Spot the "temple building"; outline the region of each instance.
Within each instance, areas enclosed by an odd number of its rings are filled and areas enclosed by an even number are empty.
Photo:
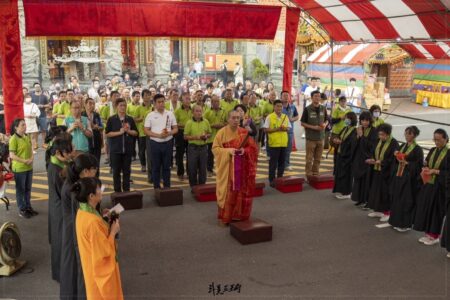
[[[216,77],[223,60],[228,59],[228,70],[232,74],[236,62],[240,62],[244,69],[244,78],[252,78],[252,60],[257,58],[269,69],[269,76],[265,79],[273,81],[277,85],[281,85],[284,53],[284,41],[285,11],[284,7],[279,23],[275,40],[264,43],[251,41],[190,39],[98,38],[53,38],[49,37],[33,38],[25,38],[25,21],[22,1],[19,1],[19,14],[22,48],[23,78],[24,84],[29,86],[36,82],[41,82],[46,87],[55,82],[68,83],[71,76],[76,76],[82,86],[90,85],[92,79],[97,76],[101,79],[111,78],[115,74],[129,73],[132,81],[139,81],[145,84],[148,79],[156,79],[165,80],[172,76],[189,74],[197,57],[202,62],[204,68],[200,79],[205,82],[210,79]],[[324,42],[315,32],[310,30],[302,20],[299,27],[298,49],[295,54],[294,69],[295,75],[301,67],[300,63],[306,60],[304,55],[311,53]],[[276,0],[261,0],[259,1],[243,1],[265,5],[281,5]]]

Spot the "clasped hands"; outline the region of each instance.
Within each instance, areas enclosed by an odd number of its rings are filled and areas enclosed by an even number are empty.
[[[373,165],[377,164],[381,164],[381,161],[380,160],[376,160],[371,158],[372,159],[367,159],[365,162],[368,164]]]

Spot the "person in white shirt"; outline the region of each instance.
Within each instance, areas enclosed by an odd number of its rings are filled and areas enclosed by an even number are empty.
[[[347,104],[352,108],[353,112],[357,113],[361,112],[359,108],[355,108],[354,106],[359,107],[361,106],[361,92],[360,88],[356,86],[356,80],[355,78],[351,78],[349,79],[350,85],[346,87],[345,94],[345,95],[347,99]]]
[[[173,150],[173,137],[178,131],[176,119],[173,113],[165,109],[165,97],[161,94],[156,94],[153,99],[154,101],[154,111],[148,114],[145,120],[144,127],[144,132],[150,139],[152,166],[152,177],[155,190],[156,189],[161,189],[160,182],[161,169],[162,169],[162,173],[164,188],[170,188],[170,176],[171,154]]]
[[[98,88],[99,90],[100,85],[99,81],[94,79],[92,83],[92,86],[89,88],[88,93],[89,98],[90,98],[94,99],[96,103],[98,103],[100,99],[100,97],[98,93]]]
[[[39,131],[36,120],[40,115],[40,111],[38,107],[35,103],[32,103],[32,98],[28,94],[25,98],[23,105],[24,117],[25,122],[26,126],[26,134],[29,134],[31,137],[32,145],[33,149],[33,153],[36,154],[36,153],[38,138]]]
[[[195,58],[195,62],[193,66],[193,68],[196,72],[196,76],[200,76],[203,70],[203,63],[197,58]]]
[[[243,83],[243,69],[238,62],[236,62],[235,67],[233,72],[235,84],[237,87],[238,83]]]
[[[312,102],[311,97],[311,93],[314,91],[318,90],[319,88],[317,84],[317,82],[319,79],[320,78],[312,77],[311,80],[311,84],[305,89],[304,96],[304,103],[303,107],[305,108],[311,104]]]

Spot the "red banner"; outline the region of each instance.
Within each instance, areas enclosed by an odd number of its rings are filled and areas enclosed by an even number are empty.
[[[296,43],[296,39],[300,15],[300,9],[296,8],[292,8],[286,7],[286,17],[285,40],[284,65],[283,78],[283,90],[287,91],[291,94],[292,83],[293,65]]]
[[[282,7],[239,4],[217,3],[140,0],[86,0],[82,1],[68,0],[23,0],[24,4],[27,36],[119,36],[211,38],[249,39],[267,40],[274,39]]]
[[[15,118],[23,118],[23,105],[22,82],[22,72],[21,51],[19,25],[17,0],[8,0],[6,1],[0,1],[0,53],[2,64],[2,76],[4,103],[5,119],[5,125],[7,133],[9,133],[10,127]]]

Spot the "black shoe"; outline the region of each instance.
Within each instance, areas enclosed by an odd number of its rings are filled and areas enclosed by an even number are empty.
[[[39,213],[32,208],[29,208],[25,210],[32,216],[37,216]]]
[[[19,216],[27,219],[31,218],[32,215],[27,211],[26,210],[23,210],[19,211]]]
[[[354,206],[359,206],[363,204],[362,202],[356,202],[355,201]]]

